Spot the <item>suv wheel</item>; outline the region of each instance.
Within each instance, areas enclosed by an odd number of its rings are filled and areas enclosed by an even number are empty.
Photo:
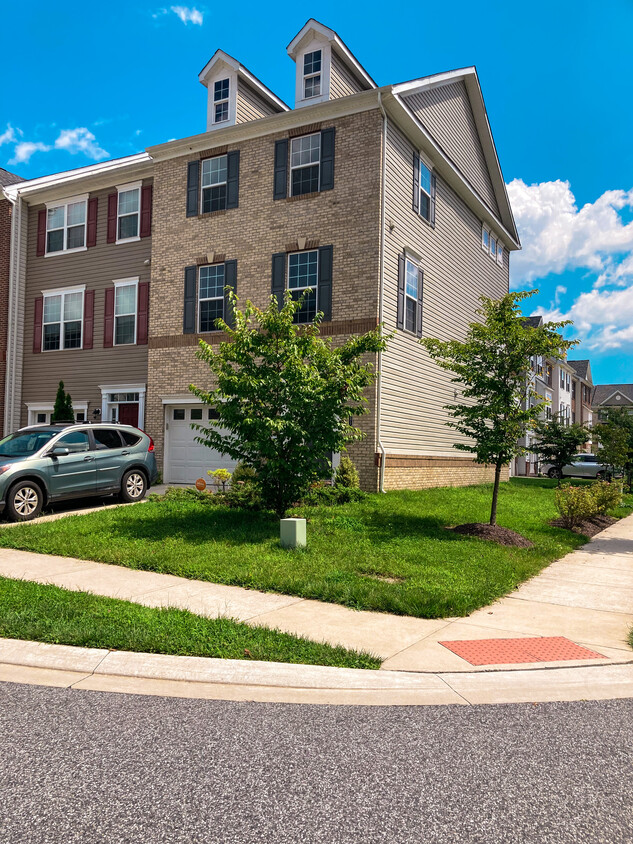
[[[563,476],[562,472],[558,469],[554,467],[552,467],[548,472],[548,477],[552,479],[561,479]]]
[[[120,496],[122,501],[129,503],[141,500],[145,495],[147,488],[147,481],[143,472],[139,470],[132,470],[125,473],[123,477]]]
[[[41,488],[35,483],[31,481],[23,481],[17,483],[11,488],[7,497],[7,513],[10,519],[14,521],[27,521],[36,518],[41,512],[43,505],[43,494]]]

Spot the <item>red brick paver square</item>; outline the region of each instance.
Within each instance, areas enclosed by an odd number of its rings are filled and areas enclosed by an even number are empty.
[[[572,660],[605,659],[603,655],[580,646],[565,637],[536,637],[530,638],[492,639],[451,641],[444,641],[439,643],[473,665],[494,665],[524,663],[565,661]]]

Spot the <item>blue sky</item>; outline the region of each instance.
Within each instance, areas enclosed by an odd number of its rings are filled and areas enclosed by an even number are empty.
[[[310,16],[337,30],[379,85],[473,64],[477,66],[498,150],[524,246],[522,254],[512,256],[512,285],[517,288],[540,288],[529,309],[575,320],[575,334],[584,341],[571,357],[591,357],[595,383],[632,382],[633,372],[633,111],[630,107],[630,40],[633,29],[633,0],[612,0],[597,9],[594,3],[565,0],[524,4],[456,2],[425,5],[411,2],[365,3],[360,17],[357,5],[329,2],[303,7],[282,0],[273,6],[245,1],[239,5],[198,3],[179,6],[130,2],[88,3],[33,0],[28,4],[7,4],[3,11],[3,30],[16,36],[5,61],[0,97],[0,165],[28,178],[134,152],[156,143],[205,131],[205,91],[196,76],[218,46],[235,56],[291,106],[294,94],[294,66],[284,48]]]

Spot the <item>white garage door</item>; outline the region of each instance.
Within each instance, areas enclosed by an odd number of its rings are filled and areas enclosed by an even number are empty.
[[[195,437],[200,433],[191,427],[191,423],[208,424],[213,412],[203,405],[182,404],[166,406],[166,430],[165,481],[169,483],[193,483],[199,478],[204,478],[208,483],[212,480],[207,476],[207,471],[223,468],[233,471],[237,462],[195,441]]]

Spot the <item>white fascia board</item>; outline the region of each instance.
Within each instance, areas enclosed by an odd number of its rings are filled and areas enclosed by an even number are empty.
[[[419,78],[406,82],[397,84],[393,86],[393,93],[398,94],[411,95],[423,91],[428,90],[458,81],[464,79],[468,76],[476,75],[476,69],[472,65],[471,67],[463,68]]]
[[[515,251],[521,248],[518,237],[508,229],[504,223],[482,198],[428,132],[410,108],[397,94],[387,92],[382,98],[385,108],[389,115],[411,141],[431,158],[438,173],[462,196],[468,196],[470,205],[480,218],[483,224],[487,224],[503,236],[504,247],[511,251]]]
[[[374,81],[338,35],[335,31],[311,18],[287,46],[287,54],[295,61],[302,41],[310,32],[315,32],[331,42],[340,58],[350,67],[355,75],[371,89],[378,87]]]
[[[5,189],[8,197],[13,201],[19,196],[27,202],[40,202],[49,201],[59,196],[63,196],[70,186],[83,180],[91,180],[108,184],[112,181],[111,174],[118,174],[122,171],[146,171],[149,176],[153,160],[147,152],[142,152],[134,155],[99,163],[85,167],[37,178],[12,185]]]

